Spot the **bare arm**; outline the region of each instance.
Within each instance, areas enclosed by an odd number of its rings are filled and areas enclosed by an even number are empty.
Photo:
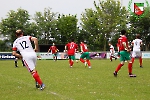
[[[31,40],[32,41],[34,42],[35,47],[34,51],[35,50],[36,53],[38,50],[38,39],[36,37],[32,37]]]
[[[14,52],[13,50],[12,55],[19,58],[20,59],[22,59],[22,56],[15,51]]]
[[[130,51],[130,50],[127,46],[126,42],[124,42],[122,43],[125,49],[125,50]]]
[[[48,52],[50,52],[50,49],[48,49]]]
[[[134,46],[134,42],[132,40],[131,46],[133,47]]]
[[[65,51],[67,51],[67,46],[65,46]]]
[[[143,42],[141,40],[140,46],[144,45],[143,44]]]
[[[83,47],[81,46],[80,45],[81,53],[83,53]]]

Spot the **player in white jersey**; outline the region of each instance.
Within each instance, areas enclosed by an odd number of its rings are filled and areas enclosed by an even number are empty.
[[[36,51],[38,51],[38,41],[36,37],[28,36],[23,36],[23,31],[21,30],[17,30],[16,33],[17,39],[14,41],[12,50],[13,50],[12,54],[16,57],[21,58],[19,59],[23,59],[25,65],[29,71],[32,75],[35,80],[36,84],[36,88],[41,88],[39,89],[43,90],[45,86],[39,76],[36,70],[35,69],[37,58]],[[35,46],[35,49],[33,49],[31,42],[32,41],[33,41]],[[18,50],[20,53],[19,55],[17,52]]]
[[[137,38],[133,40],[131,45],[133,46],[132,59],[132,63],[134,63],[134,60],[137,56],[139,59],[140,66],[142,69],[142,54],[141,50],[142,40],[140,38],[140,34],[137,34],[136,37]]]
[[[110,61],[112,61],[112,58],[115,58],[116,61],[117,58],[115,54],[115,51],[114,46],[110,43],[109,42],[110,50]]]

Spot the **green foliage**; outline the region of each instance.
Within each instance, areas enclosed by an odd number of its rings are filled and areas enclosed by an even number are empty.
[[[77,21],[78,21],[76,17],[76,15],[72,15],[68,14],[70,15],[59,15],[57,21],[58,34],[57,35],[59,36],[57,40],[59,43],[65,44],[70,41],[71,38],[74,38],[76,42],[77,33],[78,35],[77,30]]]
[[[8,12],[8,18],[4,19],[2,19],[0,26],[0,31],[1,33],[10,35],[11,37],[10,41],[12,42],[13,41],[16,39],[15,32],[17,29],[22,29],[24,32],[25,34],[27,30],[28,32],[28,28],[30,24],[29,23],[30,18],[28,17],[30,17],[28,11],[27,11],[23,9],[19,8],[18,10],[17,8],[17,11],[10,10],[10,12]]]
[[[12,50],[11,45],[11,43],[7,40],[2,41],[4,40],[0,40],[0,49],[1,53],[3,51],[11,51]]]
[[[95,11],[91,9],[87,9],[86,8],[85,13],[82,14],[82,19],[81,17],[82,23],[81,23],[83,30],[87,32],[88,36],[86,37],[87,41],[91,42],[92,40],[92,44],[91,45],[97,46],[99,47],[95,49],[104,50],[105,52],[107,44],[111,37],[112,37],[117,34],[118,34],[118,30],[119,32],[121,28],[126,29],[127,17],[127,12],[125,8],[126,7],[121,7],[120,1],[110,0],[108,0],[104,1],[99,1],[98,5],[94,0],[94,5],[96,9]]]
[[[17,29],[21,29],[23,30],[25,35],[29,35],[37,37],[39,41],[39,44],[50,44],[54,42],[57,44],[65,44],[69,42],[70,38],[74,38],[76,43],[80,43],[80,40],[88,41],[87,42],[90,50],[95,51],[104,51],[108,50],[108,42],[110,42],[115,46],[116,46],[117,40],[120,34],[120,30],[125,29],[127,30],[127,36],[130,42],[134,39],[137,33],[141,34],[143,42],[144,42],[144,50],[150,50],[150,22],[150,12],[149,7],[145,8],[146,12],[148,11],[147,15],[146,13],[142,18],[135,17],[127,11],[125,7],[121,5],[119,0],[99,0],[99,2],[94,1],[93,3],[94,3],[95,10],[88,8],[81,14],[81,22],[79,22],[76,16],[78,15],[67,15],[55,13],[51,11],[51,8],[46,8],[45,7],[44,12],[36,12],[34,16],[32,18],[26,10],[20,8],[16,11],[10,10],[8,13],[7,18],[1,20],[0,27],[0,33],[6,35],[10,35],[10,38],[7,43],[12,43],[16,38],[15,34],[14,34]],[[5,42],[4,44],[4,48],[7,48],[7,44]],[[8,49],[4,49],[0,48],[1,51],[6,50]],[[80,23],[79,25],[77,24]]]
[[[144,100],[149,100],[149,89],[150,89],[149,85],[150,81],[149,78],[150,76],[149,72],[150,68],[149,65],[150,59],[144,59],[143,62],[143,67],[145,68],[140,68],[138,63],[138,59],[134,61],[133,68],[133,72],[138,76],[135,78],[130,78],[128,75],[127,67],[127,63],[122,67],[118,74],[117,78],[113,76],[113,72],[120,61],[118,60],[111,62],[108,60],[91,60],[92,68],[93,69],[84,68],[84,64],[80,63],[74,63],[74,64],[73,68],[69,68],[68,64],[68,60],[57,60],[59,61],[55,62],[52,60],[39,60],[38,59],[36,68],[41,78],[45,84],[46,86],[45,90],[41,91],[42,90],[35,89],[35,84],[34,80],[31,75],[25,67],[22,67],[21,61],[19,60],[18,62],[19,68],[14,68],[14,60],[0,61],[1,65],[0,75],[1,79],[1,83],[0,92],[1,94],[0,99],[3,100],[21,100],[35,100]]]
[[[101,24],[99,23],[97,13],[91,9],[85,9],[85,13],[83,13],[81,18],[82,22],[81,24],[82,28],[81,35],[82,35],[82,39],[80,40],[84,40],[87,41],[90,46],[91,50],[93,46],[94,47],[95,47],[100,44],[100,42],[102,34],[100,30],[100,28]],[[94,49],[98,50],[99,49],[99,45],[98,47],[93,49],[94,51]],[[103,41],[101,41],[101,44],[103,44]]]
[[[136,34],[140,34],[142,39],[145,46],[145,50],[150,50],[150,38],[149,40],[150,36],[150,22],[149,24],[150,20],[150,7],[148,7],[146,8],[145,9],[146,12],[148,9],[148,13],[147,13],[141,18],[142,17],[139,18],[134,16],[130,16],[130,25],[131,23],[130,28],[131,33],[130,37],[136,38],[135,37]]]
[[[34,29],[36,32],[34,33],[37,33],[37,37],[39,38],[39,43],[42,44],[48,44],[53,42],[53,38],[54,40],[57,35],[56,34],[57,29],[56,31],[57,27],[56,26],[56,17],[57,13],[52,12],[51,9],[52,8],[45,8],[44,11],[44,13],[40,12],[36,12],[36,14],[35,14],[33,19],[34,19],[36,27],[38,28]]]

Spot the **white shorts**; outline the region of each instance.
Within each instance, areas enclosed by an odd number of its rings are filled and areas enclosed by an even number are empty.
[[[133,58],[137,57],[141,57],[142,55],[141,51],[133,51],[132,53],[132,57],[135,57]]]
[[[110,57],[113,57],[111,56],[115,57],[115,55],[116,57],[115,52],[110,52]]]
[[[36,65],[37,57],[36,53],[30,53],[32,52],[28,53],[25,55],[23,55],[23,59],[24,63],[28,70],[30,72],[34,70]]]

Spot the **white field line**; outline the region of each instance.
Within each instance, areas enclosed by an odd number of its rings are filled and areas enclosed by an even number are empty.
[[[26,82],[24,82],[24,81],[20,79],[12,78],[12,76],[7,76],[7,74],[4,75],[0,74],[1,77],[5,78],[5,76],[7,80],[13,81],[17,83],[26,85],[30,87],[30,88],[34,86],[30,84],[26,84]],[[47,94],[51,94],[55,95],[59,97],[63,100],[75,100],[70,98],[69,98],[65,96],[52,91],[46,90],[42,90],[44,91],[48,91]],[[41,91],[40,89],[39,91]]]

